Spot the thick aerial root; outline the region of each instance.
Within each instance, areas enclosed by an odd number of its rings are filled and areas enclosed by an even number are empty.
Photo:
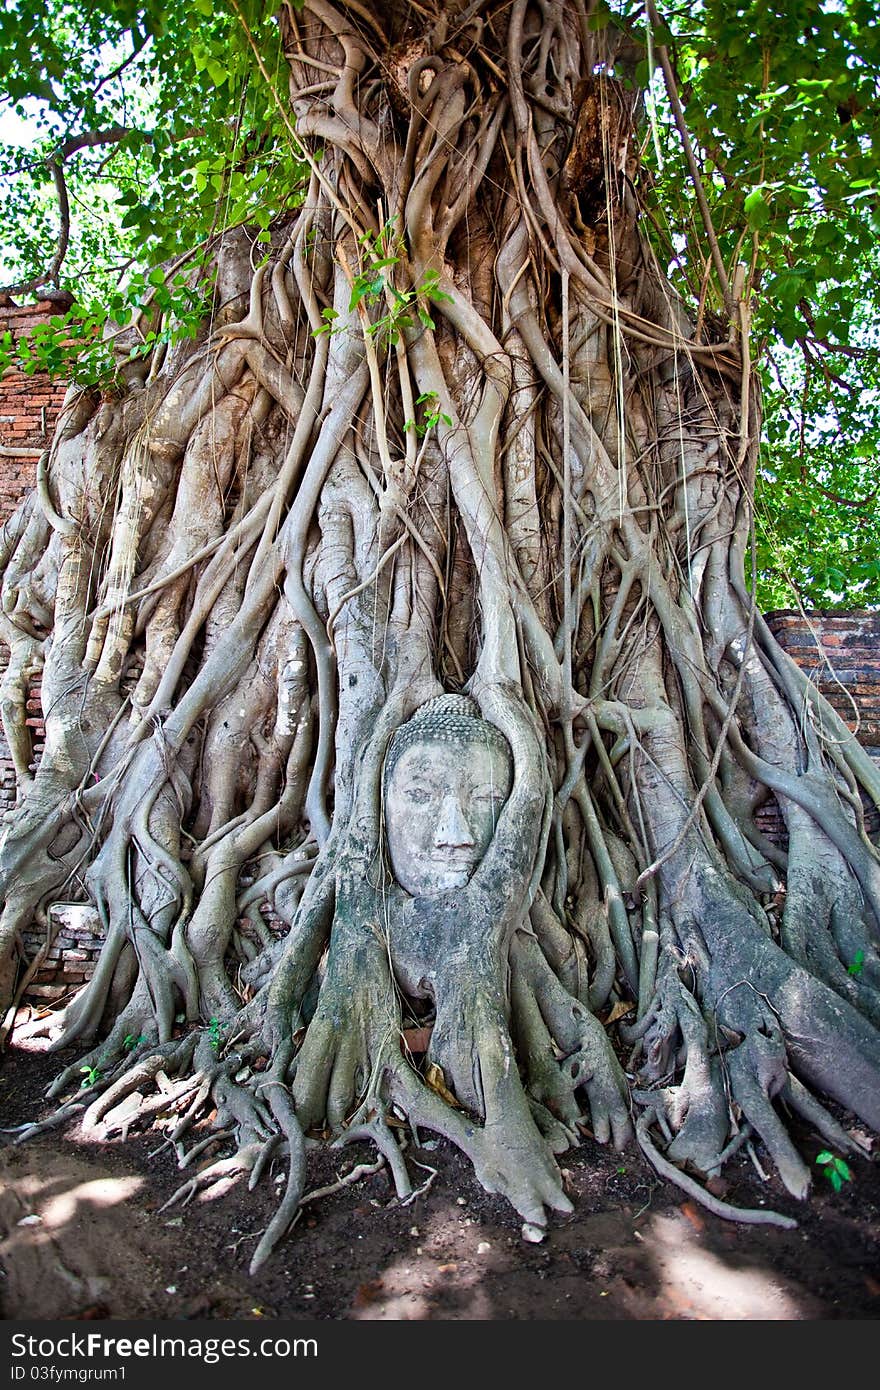
[[[562,1055],[558,1065],[560,1086],[535,1097],[547,1104],[553,1113],[563,1087],[573,1096],[581,1087],[586,1093],[589,1103],[593,1134],[599,1144],[613,1140],[615,1148],[623,1148],[632,1135],[628,1085],[604,1029],[587,1007],[565,989],[550,968],[535,939],[519,933],[513,958],[516,976],[518,966],[528,984],[519,986],[521,1015],[535,1017],[523,995],[526,987],[530,990],[548,1036],[554,1040]],[[573,1113],[567,1108],[559,1117],[564,1121]],[[577,1124],[581,1117],[577,1115],[572,1117]]]
[[[60,1033],[51,1046],[54,1051],[72,1044],[81,1038],[92,1038],[99,1027],[126,938],[123,930],[117,926],[108,932],[94,973],[91,979],[64,1011],[60,1019],[54,1020],[54,1026],[60,1028]]]
[[[880,1064],[880,1033],[849,1004],[804,970],[794,967],[770,996],[779,1018],[792,1068],[802,1079],[855,1113],[875,1131],[880,1131],[880,1087],[876,1084]]]
[[[680,984],[677,1017],[686,1049],[685,1069],[680,1085],[670,1089],[668,1111],[678,1132],[669,1149],[669,1156],[676,1163],[690,1162],[697,1170],[710,1176],[720,1170],[719,1156],[726,1140],[729,1127],[729,1104],[725,1092],[719,1059],[710,1055],[710,1039],[707,1024],[692,994]]]
[[[559,1061],[549,1032],[541,1015],[533,992],[517,972],[512,980],[511,997],[514,1030],[518,1053],[525,1066],[527,1090],[533,1115],[542,1133],[556,1155],[578,1143],[578,1125],[583,1117],[572,1086]]]
[[[250,1266],[251,1274],[255,1273],[269,1257],[278,1242],[287,1232],[299,1206],[305,1182],[306,1168],[305,1146],[302,1131],[287,1089],[281,1080],[270,1080],[264,1083],[264,1089],[268,1090],[272,1111],[287,1141],[289,1157],[289,1167],[286,1189],[276,1213],[262,1237],[253,1255]]]
[[[364,1095],[389,1062],[400,1056],[401,1027],[399,1002],[388,968],[383,944],[375,921],[364,923],[360,937],[348,958],[331,948],[327,971],[319,993],[316,1008],[296,1058],[292,1094],[297,1116],[304,1130],[322,1127],[326,1121],[334,1132],[349,1122]]]
[[[389,1167],[394,1183],[397,1197],[402,1201],[408,1201],[413,1195],[412,1184],[398,1143],[391,1129],[382,1116],[378,1097],[370,1097],[363,1104],[353,1122],[335,1142],[335,1147],[342,1147],[354,1142],[367,1141],[374,1144]],[[359,1119],[362,1115],[368,1118]]]
[[[252,1140],[259,1143],[267,1143],[273,1136],[275,1131],[272,1116],[261,1097],[254,1094],[247,1086],[239,1084],[229,1075],[229,1071],[236,1071],[241,1062],[238,1058],[230,1067],[226,1065],[220,1069],[213,1083],[212,1092],[217,1108],[216,1127],[233,1126],[241,1143],[248,1144]]]
[[[502,1120],[481,1125],[447,1104],[425,1086],[410,1068],[400,1064],[388,1078],[388,1092],[410,1123],[442,1135],[458,1147],[473,1163],[476,1175],[486,1191],[504,1195],[527,1222],[544,1228],[547,1223],[547,1209],[569,1214],[574,1208],[563,1190],[559,1171],[549,1147],[536,1128],[523,1094],[520,1106]]]
[[[658,995],[645,1036],[647,1051],[642,1076],[653,1082],[656,1089],[635,1091],[635,1100],[646,1107],[667,1141],[664,1162],[676,1170],[685,1165],[708,1177],[717,1174],[736,1149],[758,1135],[787,1190],[800,1201],[806,1197],[811,1181],[810,1169],[792,1141],[779,1107],[787,1105],[804,1117],[837,1152],[853,1152],[853,1141],[792,1072],[794,1067],[808,1078],[820,1070],[827,1090],[835,1090],[827,1081],[830,1058],[816,1043],[823,1034],[851,1059],[857,1076],[863,1076],[875,1037],[870,1025],[827,987],[784,955],[769,937],[751,930],[737,938],[738,949],[710,964],[700,937],[692,929],[687,956],[677,949],[667,929],[658,978]],[[855,1092],[851,1076],[836,1079],[838,1099],[858,1113],[872,1100]],[[688,978],[703,997],[703,1006],[681,980],[686,968]],[[728,917],[739,909],[727,904]]]
[[[784,1049],[777,1041],[757,1033],[725,1056],[733,1092],[746,1118],[762,1139],[787,1190],[802,1201],[808,1193],[811,1179],[809,1170],[796,1149],[771,1103],[771,1095],[780,1093],[785,1081],[785,1066]]]
[[[861,1143],[850,1135],[809,1092],[796,1077],[789,1075],[780,1093],[780,1098],[805,1119],[827,1143],[842,1153],[866,1154],[870,1152],[870,1146]]]
[[[129,1097],[139,1093],[141,1087],[155,1081],[160,1073],[185,1067],[192,1055],[193,1046],[183,1049],[177,1048],[169,1053],[155,1052],[133,1063],[120,1078],[108,1086],[89,1106],[83,1118],[82,1127],[84,1132],[101,1127],[108,1131],[114,1127],[111,1113]],[[128,1113],[124,1121],[126,1129],[142,1114],[149,1114],[166,1103],[169,1109],[178,1104],[198,1085],[198,1077],[187,1078],[175,1086],[166,1086],[157,1106],[143,1100],[136,1110]]]

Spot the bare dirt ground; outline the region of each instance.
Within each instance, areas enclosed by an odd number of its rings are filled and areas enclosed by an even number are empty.
[[[789,1199],[774,1178],[763,1183],[747,1155],[734,1160],[726,1174],[725,1199],[742,1206],[766,1206],[798,1218],[798,1230],[738,1226],[717,1219],[659,1180],[634,1149],[618,1156],[589,1140],[562,1160],[575,1214],[555,1219],[543,1245],[525,1244],[516,1215],[504,1200],[486,1196],[461,1158],[445,1145],[414,1151],[415,1159],[439,1171],[428,1192],[402,1207],[384,1171],[310,1206],[269,1264],[252,1280],[246,1269],[256,1241],[272,1215],[284,1165],[250,1193],[242,1186],[162,1212],[158,1211],[181,1181],[174,1154],[159,1130],[111,1142],[86,1141],[71,1131],[0,1149],[0,1309],[5,1320],[117,1318],[133,1319],[758,1320],[870,1319],[880,1315],[880,1169],[875,1161],[853,1161],[854,1180],[838,1195],[820,1176],[806,1205]],[[48,1112],[41,1091],[67,1059],[12,1047],[0,1066],[0,1123],[8,1127]],[[311,1185],[318,1187],[376,1156],[361,1146],[312,1158]],[[822,1147],[817,1137],[802,1129],[798,1145],[811,1162]]]

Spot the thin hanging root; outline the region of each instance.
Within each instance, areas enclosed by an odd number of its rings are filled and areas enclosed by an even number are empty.
[[[335,1182],[313,1190],[300,1198],[297,1207],[282,1234],[289,1233],[298,1222],[303,1209],[306,1205],[335,1194],[360,1181],[379,1173],[385,1166],[385,1158],[381,1154],[373,1164],[360,1164]],[[428,1189],[436,1174],[432,1169],[432,1176],[412,1196],[420,1194]],[[263,1234],[261,1245],[268,1237],[280,1215],[281,1208],[272,1223]],[[250,1266],[250,1273],[254,1273],[256,1256],[256,1251]],[[253,1186],[253,1173],[248,1188]],[[261,1263],[269,1256],[268,1250]],[[278,1244],[279,1235],[272,1244]]]
[[[787,1229],[797,1229],[798,1221],[775,1212],[755,1209],[737,1208],[716,1198],[697,1182],[685,1174],[660,1154],[650,1137],[649,1130],[651,1115],[642,1115],[636,1123],[636,1133],[639,1144],[651,1164],[660,1176],[672,1182],[713,1214],[723,1219],[744,1224],[765,1224]]]

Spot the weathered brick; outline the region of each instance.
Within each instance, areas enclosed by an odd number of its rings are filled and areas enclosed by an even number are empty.
[[[19,448],[31,448],[38,452],[51,437],[57,415],[63,402],[65,388],[63,383],[50,381],[45,374],[26,376],[13,367],[0,380],[0,442]],[[35,461],[0,458],[0,524],[12,515],[24,495],[34,486]],[[57,311],[49,301],[33,306],[18,306],[0,310],[0,332],[9,330],[15,344]]]

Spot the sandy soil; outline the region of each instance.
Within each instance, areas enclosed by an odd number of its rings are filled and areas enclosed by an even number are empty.
[[[417,1160],[439,1171],[428,1192],[402,1207],[382,1172],[311,1206],[267,1267],[253,1280],[246,1273],[250,1254],[273,1213],[282,1167],[250,1193],[240,1187],[163,1212],[158,1210],[182,1180],[172,1151],[158,1129],[112,1142],[85,1141],[71,1131],[0,1149],[0,1308],[5,1319],[178,1318],[390,1319],[804,1320],[878,1317],[880,1311],[880,1169],[875,1162],[855,1160],[853,1182],[837,1195],[820,1176],[806,1205],[789,1199],[774,1179],[762,1182],[748,1157],[737,1158],[727,1172],[726,1200],[745,1206],[765,1205],[798,1218],[797,1231],[734,1225],[715,1218],[657,1179],[635,1150],[618,1156],[589,1141],[562,1160],[575,1214],[555,1221],[543,1245],[525,1244],[516,1215],[504,1201],[486,1196],[459,1155],[444,1145],[415,1152]],[[65,1060],[11,1048],[0,1068],[0,1116],[7,1127],[45,1112],[41,1089]],[[315,1156],[310,1177],[316,1187],[375,1157],[365,1147]],[[797,1136],[802,1151],[811,1161],[823,1145],[803,1129]]]

